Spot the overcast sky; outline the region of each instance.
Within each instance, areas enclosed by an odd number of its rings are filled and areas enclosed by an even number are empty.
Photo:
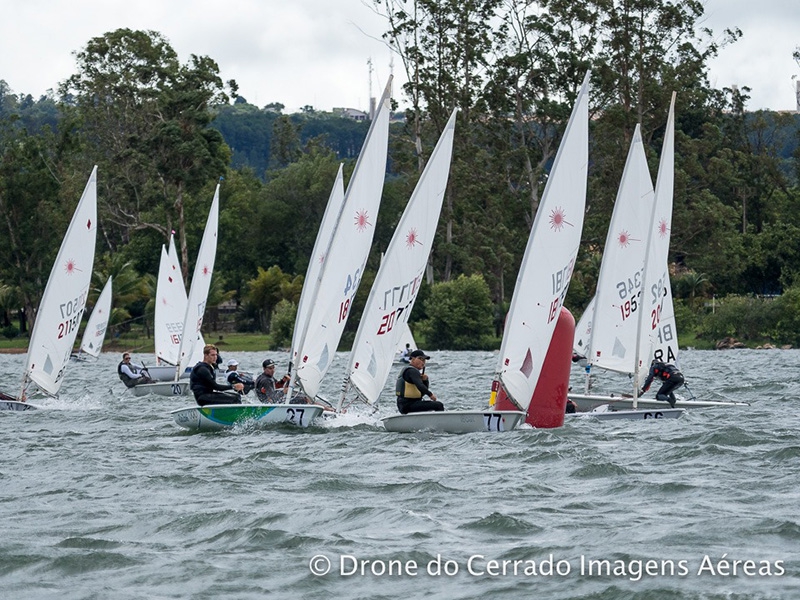
[[[150,29],[163,33],[185,64],[190,54],[207,55],[218,62],[223,80],[236,79],[240,95],[260,107],[270,102],[281,102],[290,113],[307,104],[324,111],[336,107],[368,108],[370,91],[378,97],[389,75],[391,54],[380,39],[386,22],[372,11],[369,0],[322,0],[8,0],[0,10],[0,75],[15,93],[43,94],[76,71],[73,52],[82,49],[91,38],[119,28]],[[714,87],[751,86],[750,109],[795,109],[795,75],[800,76],[800,68],[792,59],[792,50],[800,44],[800,8],[796,0],[706,0],[706,25],[720,35],[724,27],[738,26],[744,33],[743,39],[724,50],[712,65],[711,82]],[[401,66],[397,60],[394,67],[397,78],[401,78]]]

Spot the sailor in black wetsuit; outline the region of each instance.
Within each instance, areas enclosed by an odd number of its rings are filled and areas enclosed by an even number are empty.
[[[682,385],[685,380],[683,375],[674,365],[655,360],[651,364],[650,370],[641,390],[641,394],[647,392],[653,380],[656,378],[664,382],[656,395],[657,400],[665,401],[670,403],[671,407],[675,408],[676,399],[673,391]]]
[[[397,405],[399,413],[406,414],[415,412],[438,411],[444,411],[444,405],[436,400],[436,396],[428,387],[428,376],[424,373],[425,361],[430,358],[421,350],[415,350],[409,354],[409,366],[404,368],[398,377],[396,384]],[[423,400],[425,395],[430,396],[430,400]]]
[[[190,375],[190,386],[198,405],[203,406],[217,404],[241,404],[240,396],[236,394],[226,394],[221,391],[233,389],[240,393],[244,387],[243,383],[225,384],[217,383],[214,367],[216,365],[218,352],[216,347],[212,345],[206,345],[203,350],[203,360],[197,363],[193,368]]]

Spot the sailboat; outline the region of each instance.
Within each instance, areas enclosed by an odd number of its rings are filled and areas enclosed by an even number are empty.
[[[321,382],[331,365],[363,275],[371,247],[382,196],[388,150],[388,132],[392,78],[390,76],[379,103],[376,115],[370,127],[345,195],[343,207],[334,231],[316,287],[309,289],[312,296],[307,314],[298,314],[300,336],[292,350],[292,370],[289,393],[297,386],[307,398],[316,398]]]
[[[596,416],[605,419],[620,419],[678,418],[684,412],[683,401],[676,409],[654,399],[636,398],[653,356],[668,361],[675,360],[678,351],[667,266],[672,208],[674,145],[674,98],[673,94],[659,170],[657,189],[653,191],[638,125],[634,133],[610,225],[600,271],[597,293],[590,306],[594,308],[590,316],[591,333],[587,347],[587,389],[585,394],[568,394],[580,412],[606,407],[618,413],[600,412]],[[588,378],[593,366],[631,376],[632,387],[630,396],[593,396],[588,393]],[[702,403],[708,406],[716,403]]]
[[[175,366],[179,361],[180,346],[183,329],[183,319],[186,312],[187,296],[181,271],[179,259],[174,240],[174,234],[171,234],[168,249],[162,244],[156,291],[156,302],[154,314],[154,339],[155,357],[158,365],[146,367],[151,378],[157,381],[173,381],[175,373]],[[202,352],[196,354],[193,364],[202,359]],[[187,377],[186,372],[180,377]],[[204,344],[198,343],[201,349]]]
[[[591,339],[592,329],[592,319],[594,312],[594,303],[595,301],[594,296],[584,311],[575,328],[575,333],[573,345],[573,361],[578,362],[585,367],[586,365],[586,356],[589,350],[589,344]]]
[[[92,275],[97,227],[97,196],[96,187],[97,169],[95,165],[90,176],[66,233],[54,263],[37,312],[29,345],[26,365],[19,397],[4,394],[0,395],[0,410],[31,410],[39,407],[26,402],[33,383],[44,395],[55,397],[59,392],[85,307]]]
[[[175,364],[172,368],[173,377],[171,381],[141,384],[131,388],[136,397],[151,394],[174,396],[189,394],[190,380],[180,378],[197,357],[196,351],[201,337],[200,331],[203,320],[215,262],[217,242],[220,185],[217,184],[198,253],[188,297],[184,306],[184,313],[180,323],[181,332]],[[182,286],[181,278],[176,278],[175,287]],[[173,292],[176,299],[181,298],[177,289]]]
[[[294,399],[294,390],[313,402],[318,396],[321,381],[330,367],[364,269],[370,249],[382,193],[388,150],[388,134],[391,81],[390,77],[369,129],[346,192],[344,190],[342,168],[338,171],[317,236],[298,305],[290,358],[290,379],[287,396]],[[196,407],[173,411],[173,418],[178,425],[191,430],[224,430],[246,422],[258,427],[286,421],[305,428],[324,411],[319,404],[298,404],[251,404]]]
[[[406,322],[401,324],[401,331],[398,337],[398,341],[394,358],[395,362],[400,362],[409,363],[408,354],[412,351],[416,349],[416,343],[408,323]]]
[[[520,410],[514,411],[500,411],[493,408],[482,411],[451,411],[395,415],[382,419],[387,430],[408,432],[426,429],[455,433],[478,431],[502,431],[512,429],[524,419],[538,381],[573,270],[582,232],[585,208],[588,166],[588,110],[589,76],[588,72],[583,82],[546,184],[520,266],[507,319],[495,374],[495,386]]]
[[[338,406],[339,411],[357,399],[373,407],[378,400],[387,380],[395,358],[398,345],[407,328],[407,324],[424,276],[438,223],[449,174],[456,117],[454,109],[439,139],[395,229],[371,288],[352,347],[346,377]]]
[[[102,350],[104,340],[111,311],[112,293],[112,278],[110,275],[97,301],[87,322],[82,339],[78,356],[79,361],[81,354],[85,354],[97,358]]]

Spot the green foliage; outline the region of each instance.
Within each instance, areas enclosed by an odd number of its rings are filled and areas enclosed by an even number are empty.
[[[431,349],[474,350],[496,347],[497,339],[493,335],[493,312],[489,288],[482,276],[478,275],[467,276],[461,275],[452,281],[436,284],[432,287],[430,295],[425,302],[425,308],[428,318],[418,323],[416,330],[420,338],[417,342]]]
[[[459,107],[450,180],[430,262],[433,281],[455,283],[460,275],[481,274],[491,302],[486,312],[499,337],[519,264],[578,86],[587,67],[592,67],[589,190],[582,246],[566,303],[579,314],[593,294],[610,215],[633,128],[640,124],[654,178],[672,90],[677,91],[676,158],[671,260],[682,274],[674,281],[679,326],[703,328],[702,301],[710,295],[782,293],[773,305],[789,305],[800,273],[800,192],[797,175],[800,116],[746,111],[748,90],[714,89],[708,84],[708,65],[721,46],[740,37],[738,29],[720,35],[703,29],[703,3],[687,0],[500,2],[496,0],[373,0],[376,9],[387,16],[387,43],[397,51],[409,80],[403,91],[411,106],[404,123],[391,124],[389,168],[371,256],[352,311],[362,306],[379,261],[450,110]],[[76,72],[61,85],[59,98],[15,95],[0,80],[0,251],[0,279],[15,293],[3,315],[7,324],[14,309],[33,315],[62,235],[92,164],[99,164],[100,227],[97,275],[120,271],[120,294],[115,290],[116,321],[150,315],[160,247],[176,228],[186,278],[196,254],[214,186],[222,174],[218,255],[209,305],[234,297],[240,305],[239,324],[267,331],[280,300],[296,301],[339,162],[344,159],[346,180],[369,125],[309,107],[287,116],[276,102],[259,109],[237,96],[235,82],[224,83],[214,59],[194,55],[184,64],[161,33],[120,29],[91,39],[76,55]],[[448,330],[467,316],[445,317],[436,287],[423,286],[412,319],[447,348],[468,343]],[[758,322],[739,301],[725,299],[730,316],[710,315],[706,336],[731,329],[753,335]],[[256,303],[249,284],[274,267],[281,273]],[[788,337],[794,329],[787,308],[780,310]],[[125,284],[123,264],[142,285]],[[350,319],[343,339],[346,343],[359,323]],[[772,322],[760,334],[784,335]]]
[[[281,300],[299,298],[298,290],[301,285],[302,279],[294,278],[286,274],[277,266],[273,266],[268,269],[258,268],[258,276],[247,283],[248,292],[245,297],[245,302],[255,308],[259,315],[262,331],[269,332],[269,325],[272,320],[272,314],[278,304]]]
[[[291,345],[297,310],[297,305],[285,299],[281,299],[275,307],[270,324],[270,329],[271,349],[276,350],[292,346]]]
[[[20,332],[18,327],[12,324],[11,324],[4,327],[0,330],[5,338],[9,339],[13,339],[17,337]]]
[[[800,347],[800,285],[796,285],[787,290],[780,296],[773,301],[776,308],[777,318],[773,328],[775,341],[780,344],[789,344],[795,347]]]
[[[743,342],[763,340],[766,333],[775,333],[775,325],[778,321],[780,310],[780,305],[772,300],[748,296],[742,296],[730,295],[723,298],[716,298],[714,312],[703,319],[698,332],[700,337],[712,341],[720,340],[726,337],[732,337]]]

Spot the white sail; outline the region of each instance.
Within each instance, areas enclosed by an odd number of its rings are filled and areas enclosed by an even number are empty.
[[[304,393],[312,398],[317,395],[323,376],[327,373],[336,351],[369,255],[382,194],[388,149],[388,130],[390,111],[390,78],[368,132],[345,195],[343,210],[326,258],[303,338],[296,349],[297,357],[295,375]]]
[[[432,246],[448,181],[456,117],[454,110],[440,137],[403,213],[384,255],[361,317],[351,353],[347,374],[348,382],[367,403],[372,404],[376,402],[386,382],[394,360],[397,348],[421,285]]]
[[[592,328],[592,322],[595,301],[594,296],[587,306],[577,324],[575,330],[575,336],[573,344],[573,351],[580,356],[586,357],[589,351],[589,345],[591,340]]]
[[[647,373],[651,359],[655,358],[664,362],[676,362],[678,351],[677,334],[668,267],[668,256],[670,241],[674,183],[674,114],[675,94],[673,93],[663,145],[654,197],[654,206],[650,226],[650,242],[646,258],[646,265],[643,278],[644,293],[643,304],[644,309],[639,317],[641,321],[638,368],[638,379],[643,379]],[[637,381],[637,388],[641,386],[641,381]]]
[[[216,188],[206,224],[193,274],[183,322],[183,333],[181,340],[178,365],[175,380],[190,365],[190,361],[195,357],[196,348],[198,344],[214,267],[217,244],[219,202],[219,183]]]
[[[401,324],[401,331],[398,336],[398,342],[396,348],[396,355],[402,354],[408,348],[413,351],[416,347],[416,343],[411,330],[407,322]]]
[[[323,267],[333,239],[333,235],[341,217],[345,197],[343,181],[343,170],[340,164],[317,235],[307,269],[301,294],[298,304],[292,343],[292,364],[296,364],[298,352],[308,326],[313,303],[317,297],[319,288],[322,282]]]
[[[101,352],[106,332],[111,311],[112,295],[112,278],[110,275],[97,301],[87,322],[80,348],[80,351],[97,358]]]
[[[636,368],[638,337],[638,319],[642,306],[642,275],[646,250],[649,240],[649,228],[653,206],[654,193],[638,124],[633,136],[613,210],[602,259],[595,299],[595,309],[592,321],[592,334],[588,359],[590,365],[618,372],[633,374]]]
[[[504,330],[495,379],[501,383],[510,399],[522,410],[526,410],[530,403],[554,331],[573,271],[582,233],[585,209],[588,167],[588,114],[589,74],[587,73],[578,96],[548,179],[529,237],[518,275]]]
[[[170,235],[169,252],[162,244],[162,250],[157,283],[154,323],[154,332],[155,352],[157,360],[175,366],[179,361],[181,340],[183,329],[183,322],[186,312],[187,296],[180,267],[180,262],[174,242],[174,235]]]
[[[95,165],[63,240],[49,277],[35,320],[28,351],[23,388],[31,380],[46,394],[56,395],[61,387],[63,375],[72,350],[86,302],[92,274],[96,239],[97,219],[97,195],[96,188],[97,168]]]

